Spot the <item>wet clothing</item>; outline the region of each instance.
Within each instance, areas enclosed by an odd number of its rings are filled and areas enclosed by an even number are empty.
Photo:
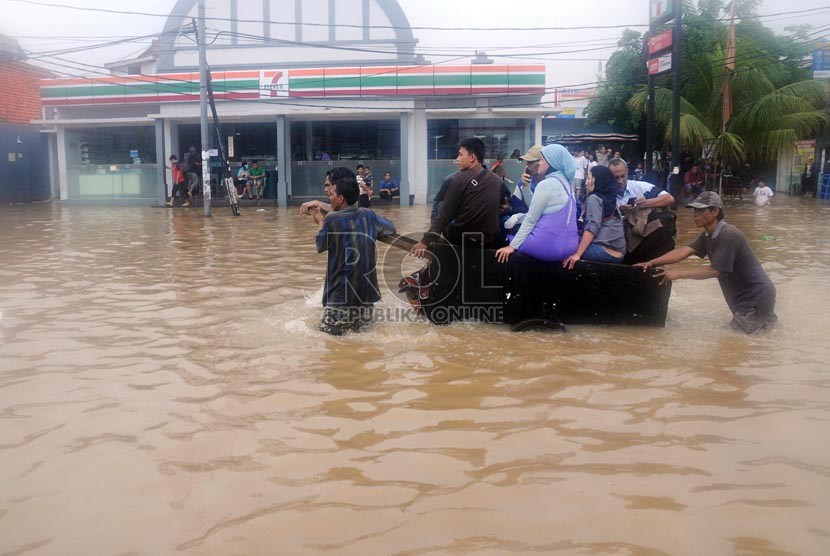
[[[368,306],[381,299],[376,276],[376,239],[395,232],[394,223],[367,209],[351,207],[326,214],[323,225],[316,237],[316,244],[318,252],[328,251],[328,262],[322,303],[326,307],[336,307],[340,308]]]
[[[733,315],[733,326],[750,333],[766,328],[777,320],[774,310],[776,294],[774,285],[761,266],[742,232],[731,224],[721,221],[711,236],[704,230],[690,246],[701,259],[708,255],[711,267],[719,272],[718,280],[725,299]]]
[[[350,307],[346,308],[338,307],[325,307],[323,311],[319,328],[322,332],[325,332],[334,336],[339,336],[348,331],[357,331],[362,327],[372,322],[373,318],[373,305],[359,307]]]
[[[421,240],[425,245],[429,245],[438,235],[443,233],[451,242],[465,234],[482,234],[483,245],[494,244],[498,237],[500,228],[499,220],[502,189],[502,182],[493,172],[485,171],[479,165],[455,174],[451,177],[441,203],[440,213]]]
[[[774,193],[770,187],[766,186],[760,187],[756,187],[753,194],[754,194],[755,202],[756,206],[761,207],[768,205],[771,198],[774,197]]]

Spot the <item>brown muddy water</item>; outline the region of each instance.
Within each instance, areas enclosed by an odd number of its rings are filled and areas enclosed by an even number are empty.
[[[325,259],[313,247],[314,224],[291,208],[246,209],[240,219],[219,208],[206,220],[199,209],[116,208],[49,205],[0,207],[0,554],[4,555],[525,554],[702,555],[826,555],[830,548],[830,205],[778,197],[774,208],[757,210],[747,201],[727,206],[727,219],[742,228],[777,286],[779,324],[772,333],[751,338],[728,331],[729,313],[715,281],[675,283],[666,329],[572,326],[567,333],[511,333],[506,327],[467,323],[440,328],[424,323],[388,322],[356,335],[333,339],[316,332]],[[424,228],[429,207],[380,208],[404,232]],[[690,213],[681,210],[679,243],[694,238]],[[393,273],[400,274],[401,256],[390,257]],[[388,294],[383,307],[403,307]]]

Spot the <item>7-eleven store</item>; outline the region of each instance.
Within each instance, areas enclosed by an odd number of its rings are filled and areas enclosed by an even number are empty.
[[[402,204],[430,202],[444,176],[453,171],[458,140],[474,135],[485,140],[489,157],[505,156],[508,174],[520,175],[522,165],[508,157],[542,141],[540,98],[544,93],[545,67],[540,65],[395,66],[213,71],[212,78],[221,126],[222,143],[234,166],[255,159],[268,170],[269,184],[265,195],[283,206],[293,201],[321,195],[325,172],[335,166],[370,165],[377,181],[388,171],[401,182]],[[172,180],[164,164],[172,153],[180,157],[191,145],[200,150],[198,72],[170,73],[42,80],[43,125],[54,134],[50,147],[54,194],[64,201],[162,203]],[[204,148],[215,148],[216,134],[211,128],[211,143]]]

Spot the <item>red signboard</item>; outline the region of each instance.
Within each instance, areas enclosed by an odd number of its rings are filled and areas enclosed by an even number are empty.
[[[667,54],[659,57],[648,60],[648,75],[654,75],[662,73],[671,69],[671,54]]]
[[[648,45],[648,54],[652,55],[665,50],[672,46],[672,28],[649,38]]]

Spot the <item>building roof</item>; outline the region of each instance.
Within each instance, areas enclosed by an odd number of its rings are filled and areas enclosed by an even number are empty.
[[[25,60],[27,56],[16,40],[8,36],[0,34],[0,60],[5,60],[20,61]]]

